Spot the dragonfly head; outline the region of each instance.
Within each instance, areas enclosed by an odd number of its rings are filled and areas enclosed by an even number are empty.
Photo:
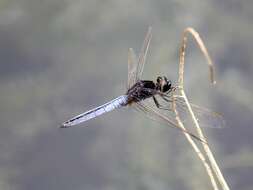
[[[170,79],[169,81],[164,75],[163,77],[159,76],[157,78],[157,85],[156,83],[158,90],[159,90],[164,93],[169,92],[167,91],[171,90],[172,86]]]

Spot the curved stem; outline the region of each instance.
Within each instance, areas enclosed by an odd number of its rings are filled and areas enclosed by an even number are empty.
[[[200,150],[192,138],[188,133],[184,133],[185,136],[188,141],[193,148],[196,153],[197,154],[199,158],[202,162],[204,166],[211,181],[212,185],[214,189],[214,190],[218,190],[218,187],[212,171],[208,163],[207,162],[205,157]],[[175,118],[179,126],[180,127],[184,130],[186,130],[186,127],[185,129],[184,125],[179,116],[179,114],[177,110],[175,100],[173,95],[173,97],[172,106],[175,114]]]
[[[192,28],[186,28],[183,33],[182,44],[180,50],[179,74],[178,82],[179,84],[179,91],[187,106],[187,107],[197,131],[200,138],[207,142],[207,141],[200,127],[197,119],[193,111],[186,95],[184,91],[184,71],[185,55],[187,40],[187,35],[188,33],[192,35],[196,41],[199,47],[206,59],[209,67],[209,72],[211,83],[214,84],[216,83],[214,79],[214,67],[210,57],[206,48],[202,40],[197,32]],[[206,155],[211,164],[213,170],[223,189],[228,190],[229,190],[229,188],[221,172],[211,151],[208,145],[208,143],[205,143],[201,142],[204,149]],[[208,174],[210,178],[214,189],[217,189],[217,185],[215,180],[213,176],[213,172],[211,171],[209,166],[206,161],[206,160],[201,157],[199,152],[196,148],[194,144],[188,139],[191,137],[186,136],[190,143],[191,144],[205,166]],[[174,109],[176,116],[177,121],[179,126],[184,127],[177,113],[176,106]]]
[[[209,74],[210,80],[212,84],[216,84],[216,82],[214,79],[214,67],[209,54],[202,40],[199,35],[193,28],[189,27],[185,29],[183,33],[182,42],[180,50],[179,71],[179,80],[178,78],[179,87],[183,88],[184,84],[184,70],[185,56],[187,40],[187,35],[188,33],[192,35],[196,41],[199,47],[206,59],[208,64],[209,70]]]

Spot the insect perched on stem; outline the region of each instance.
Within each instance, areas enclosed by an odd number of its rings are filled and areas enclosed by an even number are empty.
[[[61,128],[68,128],[89,120],[105,113],[113,110],[119,108],[129,105],[140,111],[145,113],[148,116],[153,119],[166,124],[171,127],[173,127],[186,133],[198,140],[202,141],[204,140],[182,128],[178,126],[173,115],[172,106],[172,102],[175,101],[178,106],[183,113],[186,113],[186,106],[182,98],[174,96],[173,98],[174,93],[177,89],[177,87],[173,86],[171,81],[164,76],[158,76],[155,82],[148,80],[142,80],[141,78],[146,60],[152,34],[151,33],[151,26],[148,30],[142,48],[140,52],[138,60],[137,59],[133,49],[129,48],[128,61],[128,88],[126,93],[100,106],[76,116],[68,120],[62,124]],[[206,115],[211,118],[217,117],[214,112],[209,111],[201,108],[197,106],[192,105],[200,116],[202,115]],[[152,98],[153,102],[146,102],[146,100]]]

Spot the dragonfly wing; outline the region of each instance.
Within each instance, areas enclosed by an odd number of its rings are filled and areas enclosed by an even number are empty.
[[[223,128],[226,126],[225,121],[222,115],[221,114],[208,109],[197,105],[192,103],[190,103],[191,106],[194,113],[197,118],[201,128]],[[190,118],[189,110],[188,112],[187,106],[183,100],[179,101],[178,99],[176,102],[176,106],[177,105],[179,111],[186,121],[190,119],[189,116]]]
[[[221,128],[225,127],[225,121],[222,115],[218,113],[203,107],[197,105],[192,103],[190,103],[192,109],[194,113],[197,118],[201,128]],[[174,96],[175,104],[176,102],[176,107],[178,111],[180,116],[184,122],[185,123],[189,123],[191,120],[190,114],[187,108],[187,106],[183,98],[179,96]],[[166,96],[167,102],[163,102],[162,104],[165,105],[172,104],[173,99],[172,96]]]
[[[127,84],[128,88],[128,89],[132,87],[137,81],[136,80],[137,64],[137,60],[136,55],[133,49],[131,47],[128,52],[128,86]]]
[[[204,140],[203,140],[197,136],[190,132],[185,129],[182,128],[177,125],[175,120],[172,119],[166,115],[162,113],[157,109],[156,109],[149,105],[144,103],[145,102],[137,102],[134,106],[135,109],[143,113],[148,117],[151,119],[163,124],[165,124],[170,127],[174,128],[180,131],[188,134],[192,137],[199,141],[204,142]]]
[[[152,27],[149,27],[143,43],[141,51],[139,55],[137,67],[136,77],[136,81],[140,79],[143,71],[146,60],[146,58],[148,51],[150,43],[152,36]]]
[[[127,97],[126,95],[122,95],[109,102],[108,102],[105,104],[88,111],[74,117],[68,120],[61,125],[61,128],[68,128],[77,125],[81,123],[89,120],[103,114],[111,111],[117,108],[119,108],[127,104]]]
[[[137,59],[133,49],[131,48],[129,49],[128,54],[128,89],[134,85],[138,80],[140,80],[144,67],[148,50],[150,42],[152,36],[151,31],[151,27],[149,27],[149,28],[143,43],[142,48],[139,55],[138,60]]]

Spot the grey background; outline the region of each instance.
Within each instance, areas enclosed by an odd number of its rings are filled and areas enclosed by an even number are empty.
[[[206,62],[195,44],[191,39],[187,50],[186,67],[186,91],[191,101],[210,108],[223,114],[227,127],[222,129],[204,129],[211,147],[228,183],[232,189],[250,190],[253,186],[252,120],[253,106],[252,94],[253,26],[253,1],[247,0],[240,1],[232,0],[193,1],[173,0],[169,1],[159,0],[155,1],[77,0],[0,0],[0,7],[0,138],[0,189],[7,190],[83,189],[92,190],[136,189],[140,190],[147,189],[165,190],[170,189],[211,189],[210,182],[202,164],[181,133],[151,121],[144,116],[127,108],[112,112],[86,123],[82,127],[63,130],[58,129],[59,124],[70,117],[107,101],[125,92],[127,77],[127,51],[129,47],[139,51],[149,24],[153,27],[153,37],[146,67],[144,73],[144,78],[154,80],[157,75],[165,75],[173,81],[177,82],[179,46],[184,27],[192,26],[200,33],[215,64],[217,84],[214,88],[208,83]]]

